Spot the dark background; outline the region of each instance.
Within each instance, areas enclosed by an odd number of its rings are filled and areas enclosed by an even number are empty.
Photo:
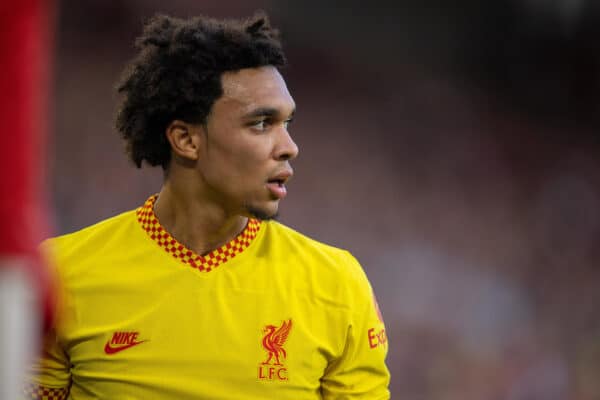
[[[393,3],[353,0],[342,2],[303,1],[63,0],[58,11],[54,76],[54,134],[49,171],[57,233],[69,232],[137,206],[161,187],[161,171],[148,168],[138,170],[128,163],[113,124],[116,101],[114,86],[124,64],[134,55],[133,42],[145,18],[158,11],[184,17],[202,13],[217,17],[243,17],[260,8],[268,11],[274,25],[281,29],[290,67],[283,71],[299,109],[291,131],[301,151],[294,165],[296,174],[282,208],[282,222],[322,241],[350,250],[361,261],[376,291],[387,326],[393,399],[426,399],[588,400],[600,398],[600,162],[600,3],[592,0],[397,1]]]

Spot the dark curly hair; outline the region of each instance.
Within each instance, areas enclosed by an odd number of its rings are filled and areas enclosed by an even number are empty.
[[[161,165],[166,171],[171,157],[170,146],[164,132],[171,121],[178,119],[191,123],[204,123],[214,103],[222,94],[221,76],[223,72],[269,65],[282,68],[286,63],[277,30],[271,28],[268,17],[260,11],[247,20],[217,20],[201,16],[185,20],[164,15],[156,15],[146,23],[142,34],[136,41],[136,47],[139,51],[138,55],[125,70],[122,78],[117,87],[118,92],[124,95],[116,116],[116,127],[125,141],[127,153],[138,169],[144,160],[152,166]]]

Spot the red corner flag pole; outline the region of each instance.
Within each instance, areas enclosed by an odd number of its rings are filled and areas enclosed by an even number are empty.
[[[2,0],[0,4],[0,153],[0,183],[2,190],[0,197],[0,326],[0,399],[18,398],[17,392],[25,366],[27,356],[39,341],[40,325],[49,323],[53,299],[48,271],[40,261],[36,248],[46,231],[45,195],[43,187],[45,161],[44,156],[48,122],[48,95],[53,7],[50,0]]]

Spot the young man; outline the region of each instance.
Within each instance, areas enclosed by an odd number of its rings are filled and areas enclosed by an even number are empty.
[[[277,35],[263,15],[244,21],[217,21],[201,17],[183,20],[158,15],[149,22],[137,43],[140,53],[126,72],[118,91],[124,95],[116,125],[124,138],[132,161],[140,168],[143,162],[164,168],[164,184],[159,194],[150,197],[139,209],[121,214],[75,233],[49,240],[43,247],[55,255],[65,293],[62,322],[49,339],[34,382],[26,388],[29,398],[81,399],[388,399],[389,374],[384,362],[387,349],[385,330],[372,290],[361,267],[349,253],[312,240],[272,220],[277,214],[279,203],[286,195],[286,182],[293,176],[290,162],[299,152],[288,131],[296,106],[278,69],[286,63]]]

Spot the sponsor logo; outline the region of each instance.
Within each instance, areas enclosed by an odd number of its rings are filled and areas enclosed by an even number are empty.
[[[146,342],[146,340],[138,341],[137,339],[139,332],[114,332],[112,339],[108,340],[105,345],[104,350],[106,354],[111,355],[130,348],[140,344]]]
[[[387,342],[387,337],[386,333],[385,328],[378,329],[374,328],[370,328],[367,333],[368,335],[368,340],[370,348],[373,349],[379,346],[384,346]],[[377,316],[379,320],[382,324],[384,323],[382,315],[376,298],[374,293],[372,293],[374,306]]]
[[[264,328],[264,336],[262,340],[262,345],[265,351],[268,353],[266,359],[258,366],[258,375],[259,379],[270,380],[288,381],[287,369],[284,364],[284,360],[288,357],[286,351],[283,347],[287,339],[292,326],[292,322],[290,318],[288,321],[283,321],[281,326],[267,325]]]
[[[385,329],[382,329],[378,330],[375,328],[370,328],[368,331],[368,339],[370,348],[373,349],[381,345],[384,346],[387,342],[387,338]]]

